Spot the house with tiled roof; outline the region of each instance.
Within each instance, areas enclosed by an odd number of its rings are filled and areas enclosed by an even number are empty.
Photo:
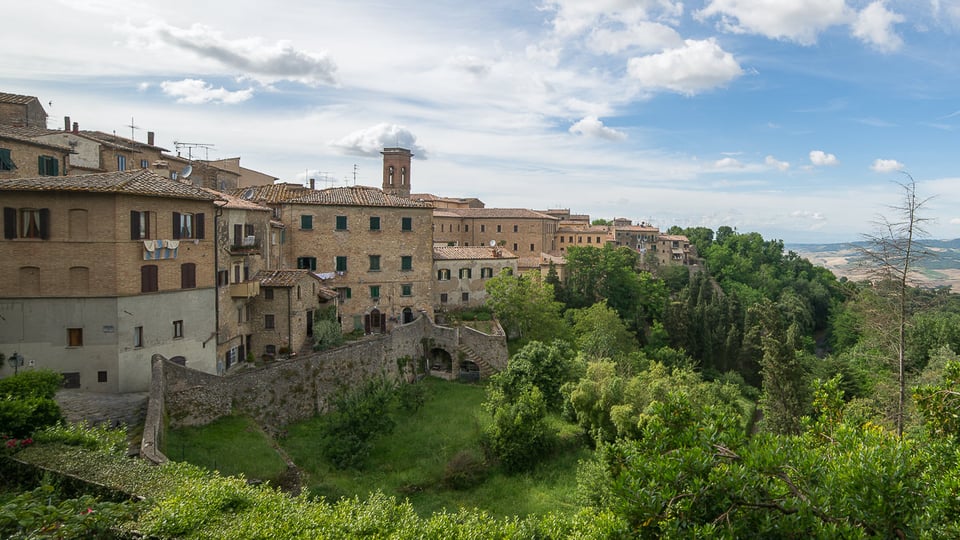
[[[39,175],[56,176],[67,174],[68,168],[68,158],[71,152],[70,147],[35,139],[29,136],[25,131],[33,131],[35,128],[17,128],[0,125],[0,179],[31,177]]]
[[[434,301],[438,309],[451,310],[470,308],[484,305],[486,298],[486,284],[489,279],[506,271],[518,273],[518,257],[499,246],[488,247],[474,246],[469,247],[455,246],[434,246],[433,251],[434,293]]]
[[[520,208],[441,208],[434,211],[434,239],[436,243],[458,246],[485,246],[493,242],[504,247],[520,257],[537,256],[542,252],[555,251],[554,238],[559,219],[546,213]]]
[[[63,372],[67,386],[93,391],[122,392],[146,390],[150,377],[150,357],[156,353],[202,371],[217,372],[216,319],[215,228],[218,196],[195,187],[166,179],[146,169],[72,176],[45,176],[0,180],[0,197],[3,209],[3,232],[0,270],[6,278],[0,282],[0,350],[18,352],[29,366]]]
[[[47,114],[37,97],[0,92],[0,125],[46,128]]]
[[[335,309],[338,292],[323,285],[322,280],[312,271],[304,269],[261,270],[254,277],[260,288],[260,294],[252,305],[251,318],[255,322],[251,348],[260,358],[275,359],[279,354],[294,353],[308,348],[312,345],[313,327],[318,311],[330,307]]]

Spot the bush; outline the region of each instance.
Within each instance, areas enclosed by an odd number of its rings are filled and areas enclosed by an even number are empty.
[[[31,491],[20,494],[0,508],[0,534],[3,538],[44,539],[99,539],[118,538],[115,529],[117,525],[132,518],[138,506],[134,503],[125,503],[102,502],[89,495],[84,495],[78,498],[62,500],[54,488],[46,484]]]
[[[345,340],[339,323],[325,319],[314,322],[314,342],[313,351],[320,351],[336,347],[344,343]]]
[[[486,464],[482,458],[467,450],[461,450],[448,461],[445,467],[443,478],[443,484],[447,487],[456,490],[464,490],[469,489],[482,483],[487,473],[487,468]]]
[[[108,452],[123,453],[127,447],[127,434],[125,429],[113,429],[104,425],[92,426],[84,422],[74,424],[59,424],[46,427],[36,432],[34,439],[38,442],[50,443],[57,442],[72,446],[80,446],[88,449]]]
[[[57,423],[63,418],[59,406],[53,399],[36,397],[15,397],[7,396],[0,398],[0,433],[19,438],[27,437],[37,430]]]
[[[343,392],[335,401],[335,411],[325,416],[324,435],[320,445],[321,454],[338,469],[361,468],[372,449],[373,441],[378,434],[391,432],[395,424],[388,413],[395,394],[395,386],[383,379],[369,381],[357,390]]]
[[[400,407],[407,412],[417,412],[425,404],[427,397],[427,388],[424,384],[416,383],[407,384],[401,383],[397,388],[397,395]]]
[[[487,428],[485,444],[490,453],[503,467],[509,474],[532,469],[541,457],[551,450],[553,442],[546,424],[546,402],[543,395],[535,385],[525,389],[514,402],[500,401],[494,396],[487,406],[493,409],[493,423]]]
[[[17,398],[30,397],[36,397],[48,399],[53,399],[62,385],[62,375],[48,370],[38,370],[34,371],[22,371],[16,375],[0,379],[0,396],[8,396]]]

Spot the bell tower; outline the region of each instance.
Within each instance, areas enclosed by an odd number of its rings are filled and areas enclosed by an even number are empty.
[[[409,198],[411,192],[410,183],[411,160],[413,156],[409,149],[401,148],[384,148],[381,153],[383,156],[383,191],[387,194],[403,198]]]

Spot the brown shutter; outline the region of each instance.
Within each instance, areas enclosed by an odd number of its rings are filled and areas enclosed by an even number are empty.
[[[242,245],[243,241],[243,224],[234,224],[234,245],[238,246]]]
[[[173,232],[173,239],[180,239],[181,237],[180,223],[181,219],[180,213],[177,212],[173,212],[173,222],[172,226]]]
[[[40,238],[45,240],[49,238],[50,232],[50,209],[44,208],[39,210],[40,220]]]
[[[3,213],[4,235],[4,239],[13,239],[17,237],[17,209],[10,207],[4,207]]]
[[[194,219],[195,233],[194,238],[200,239],[204,238],[204,213],[199,213],[194,215]]]
[[[131,210],[130,215],[130,222],[131,240],[138,240],[141,238],[140,231],[140,220],[139,218],[140,212]]]

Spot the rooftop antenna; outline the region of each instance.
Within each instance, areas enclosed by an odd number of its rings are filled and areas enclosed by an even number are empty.
[[[193,160],[192,152],[194,148],[202,148],[205,152],[205,160],[209,160],[209,149],[214,147],[216,145],[204,143],[194,143],[174,141],[174,144],[177,151],[177,156],[179,157],[182,148],[186,148],[188,152],[188,160]]]
[[[131,121],[130,124],[125,127],[130,127],[131,131],[131,140],[135,140],[135,136],[134,131],[142,129],[140,127],[135,125],[134,121],[134,117],[131,117]]]
[[[355,164],[353,166],[353,185],[356,185],[357,182],[358,166],[359,165]]]

